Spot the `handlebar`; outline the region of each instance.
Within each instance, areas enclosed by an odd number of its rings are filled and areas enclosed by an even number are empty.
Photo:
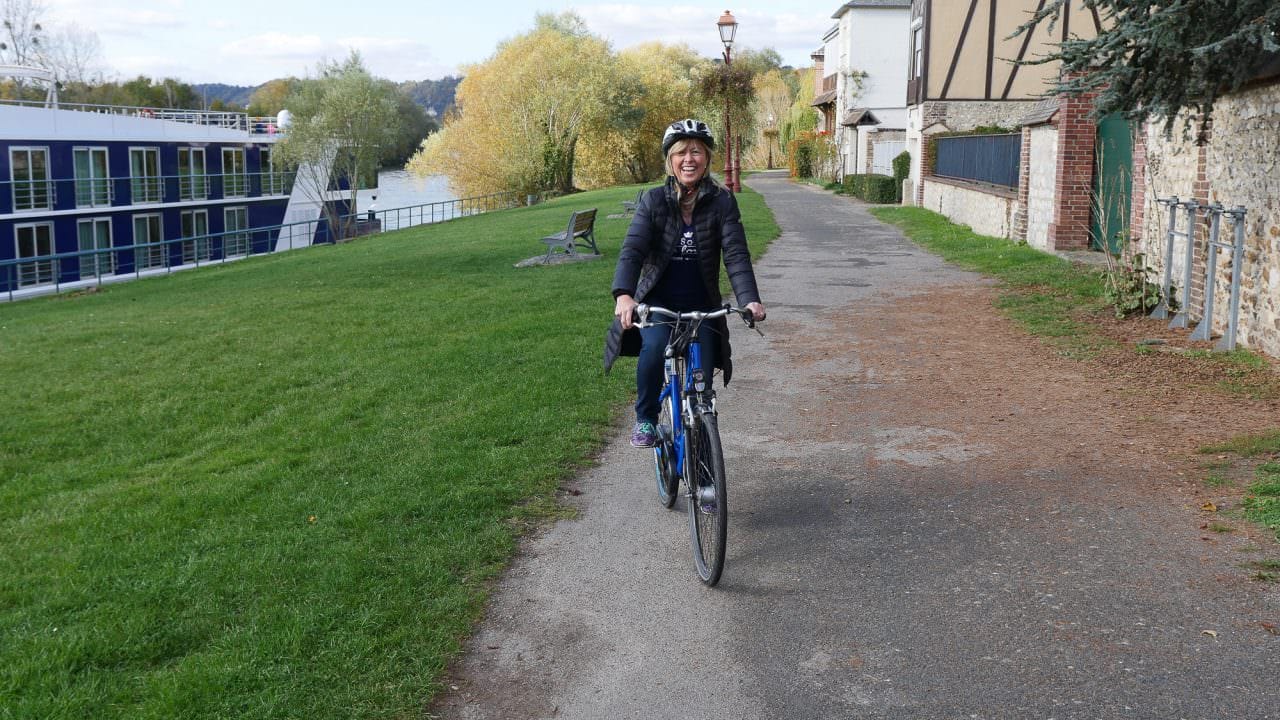
[[[740,315],[749,328],[755,328],[755,322],[752,310],[745,308],[735,307],[728,304],[714,311],[700,311],[678,312],[658,306],[647,305],[642,303],[636,306],[633,312],[637,327],[649,327],[654,324],[648,320],[651,314],[661,315],[674,320],[699,322],[709,319],[717,319],[732,314]]]

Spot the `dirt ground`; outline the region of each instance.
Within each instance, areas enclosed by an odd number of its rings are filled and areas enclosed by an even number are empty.
[[[1205,542],[1216,543],[1230,536],[1268,557],[1280,556],[1274,532],[1247,521],[1237,512],[1256,465],[1270,458],[1243,459],[1232,454],[1205,454],[1200,449],[1242,435],[1280,428],[1280,363],[1264,358],[1264,367],[1250,368],[1197,356],[1196,350],[1209,350],[1213,343],[1188,341],[1189,331],[1167,329],[1167,323],[1140,317],[1120,320],[1104,315],[1088,318],[1099,333],[1117,344],[1090,359],[1069,358],[1051,344],[1028,334],[991,307],[999,290],[990,286],[960,289],[947,288],[907,297],[877,308],[875,313],[839,311],[843,322],[863,323],[887,343],[857,348],[869,377],[883,378],[882,395],[894,408],[896,423],[951,430],[946,446],[987,445],[1012,466],[1041,466],[1065,458],[1086,472],[1128,479],[1114,502],[1174,503],[1193,510],[1187,521],[1200,524]],[[811,356],[796,360],[817,362],[840,347],[815,345]],[[843,404],[838,400],[825,405],[832,428],[838,424]],[[978,308],[957,322],[955,308]],[[1210,474],[1227,479],[1230,483],[1205,483]],[[907,352],[889,343],[915,344]],[[850,396],[851,402],[866,402],[865,397]]]

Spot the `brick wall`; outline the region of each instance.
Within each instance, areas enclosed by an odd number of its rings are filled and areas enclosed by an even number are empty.
[[[1132,146],[1132,163],[1131,214],[1129,226],[1129,242],[1138,242],[1143,236],[1143,230],[1145,215],[1145,204],[1143,200],[1149,182],[1146,171],[1147,161],[1147,128],[1145,122],[1141,127],[1137,128]]]
[[[1090,247],[1089,237],[1096,126],[1090,116],[1094,94],[1075,96],[1060,96],[1057,119],[1058,135],[1058,149],[1055,181],[1056,191],[1056,204],[1053,221],[1048,228],[1048,248],[1060,250],[1081,250]]]
[[[1014,213],[1011,239],[1025,242],[1027,238],[1027,212],[1031,171],[1031,127],[1025,125],[1021,131],[1021,142],[1019,166],[1019,183],[1017,197],[1017,203]]]

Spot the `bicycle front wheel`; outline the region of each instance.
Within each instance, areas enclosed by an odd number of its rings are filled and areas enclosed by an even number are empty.
[[[704,584],[712,587],[718,583],[724,568],[728,517],[727,493],[723,456],[716,415],[711,412],[703,412],[687,430],[686,466],[689,492],[688,505],[691,542],[697,574]]]
[[[657,426],[658,442],[654,449],[655,474],[659,501],[668,509],[674,505],[677,494],[679,477],[677,473],[672,415],[672,401],[669,395],[662,402]]]

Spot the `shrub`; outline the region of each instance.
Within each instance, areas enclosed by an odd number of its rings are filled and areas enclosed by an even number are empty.
[[[824,131],[817,132],[802,132],[788,147],[791,176],[801,178],[811,177],[829,180],[834,177],[837,157],[837,149],[829,134]]]
[[[897,156],[892,160],[893,176],[896,183],[898,195],[897,201],[901,203],[901,189],[903,183],[910,173],[910,169],[911,157],[909,152],[904,151]]]
[[[847,193],[871,203],[882,204],[895,203],[899,201],[900,182],[895,181],[894,177],[878,174],[856,174],[844,176],[844,186]]]

